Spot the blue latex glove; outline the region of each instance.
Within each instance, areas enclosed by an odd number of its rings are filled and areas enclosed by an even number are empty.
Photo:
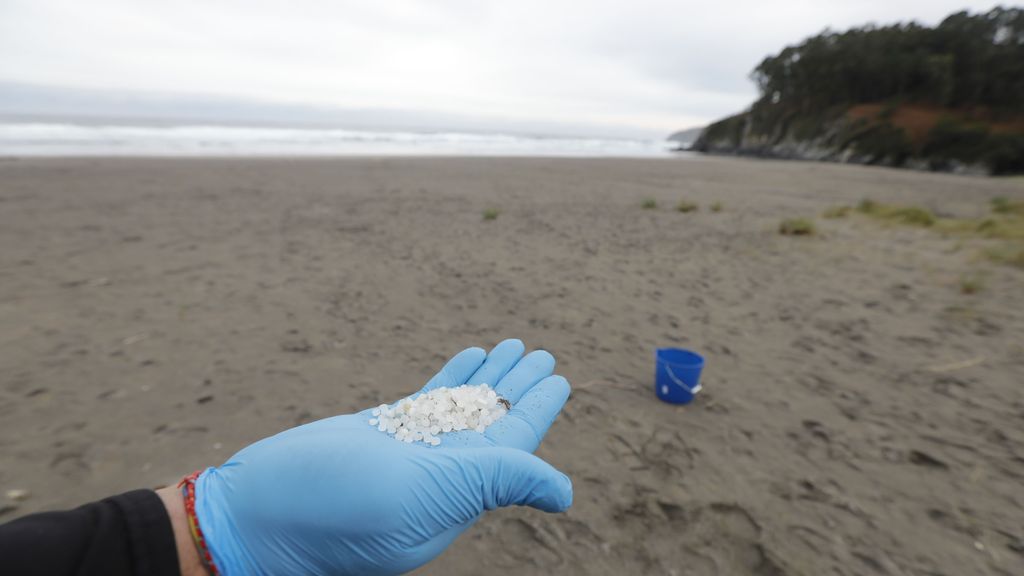
[[[569,478],[532,454],[568,398],[570,388],[564,377],[552,376],[555,360],[547,351],[536,351],[523,357],[524,347],[519,340],[505,340],[488,353],[474,347],[457,354],[422,388],[488,383],[514,407],[482,434],[467,430],[443,435],[441,446],[401,442],[369,425],[370,410],[329,418],[294,428],[253,444],[234,455],[222,466],[205,470],[196,481],[196,514],[216,564],[226,576],[257,574],[396,574],[412,570],[436,557],[487,510],[510,505],[527,505],[549,512],[565,511],[572,503],[572,487]]]

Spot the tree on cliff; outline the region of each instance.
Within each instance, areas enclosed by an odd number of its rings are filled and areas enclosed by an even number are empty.
[[[760,90],[762,100],[801,107],[815,107],[883,101],[894,98],[955,108],[982,107],[1001,112],[1024,113],[1024,10],[1017,8],[996,8],[985,14],[972,15],[964,11],[951,15],[933,29],[912,23],[881,27],[867,26],[840,32],[825,31],[762,61],[751,75]]]
[[[857,27],[844,32],[826,31],[764,59],[751,73],[761,95],[748,111],[709,125],[694,144],[696,150],[800,158],[809,158],[901,166],[907,164],[939,170],[986,170],[992,173],[1024,172],[1024,9],[997,7],[984,14],[955,13],[933,28],[914,23]]]

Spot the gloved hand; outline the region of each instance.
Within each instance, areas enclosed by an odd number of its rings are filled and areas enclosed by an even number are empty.
[[[572,503],[572,487],[569,478],[532,454],[568,398],[570,388],[564,377],[551,376],[556,361],[547,351],[536,351],[523,357],[524,347],[519,340],[505,340],[487,354],[481,348],[469,348],[454,356],[420,392],[442,386],[488,383],[514,406],[482,434],[469,430],[443,435],[441,446],[401,442],[369,425],[370,410],[329,418],[285,431],[241,450],[220,467],[206,469],[195,482],[196,515],[217,567],[228,576],[264,574],[396,574],[412,570],[436,557],[487,510],[510,505],[525,505],[549,512],[565,511]]]

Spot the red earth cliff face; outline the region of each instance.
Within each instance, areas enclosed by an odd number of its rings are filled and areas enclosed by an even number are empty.
[[[1002,119],[995,120],[991,112],[983,108],[967,109],[955,109],[919,104],[910,104],[894,107],[886,119],[893,126],[903,129],[912,142],[919,147],[926,141],[929,132],[944,118],[950,118],[963,123],[974,123],[986,125],[992,133],[1024,133],[1024,118]],[[851,120],[862,119],[870,121],[883,118],[887,105],[879,103],[854,105],[845,113]]]

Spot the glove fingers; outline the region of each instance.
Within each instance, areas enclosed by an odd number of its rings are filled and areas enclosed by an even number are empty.
[[[528,390],[517,402],[509,413],[490,426],[485,433],[498,446],[514,448],[531,452],[535,451],[564,405],[570,394],[569,382],[562,376],[555,375],[545,378]]]
[[[541,459],[525,451],[508,448],[497,447],[487,449],[467,450],[462,453],[470,470],[475,471],[479,481],[474,483],[469,477],[472,486],[480,490],[484,510],[490,510],[505,506],[518,505],[528,506],[547,512],[563,512],[571,506],[573,493],[571,479]]]
[[[421,389],[420,393],[424,393],[435,388],[446,386],[459,386],[465,383],[483,364],[487,355],[483,348],[473,347],[460,352],[450,359],[442,369]]]
[[[487,356],[483,364],[465,383],[472,385],[487,383],[494,386],[513,368],[523,355],[525,347],[519,339],[507,339],[495,346]]]
[[[555,358],[545,350],[536,350],[525,356],[496,384],[495,391],[502,397],[514,404],[518,402],[528,390],[540,381],[553,373],[555,365]]]

